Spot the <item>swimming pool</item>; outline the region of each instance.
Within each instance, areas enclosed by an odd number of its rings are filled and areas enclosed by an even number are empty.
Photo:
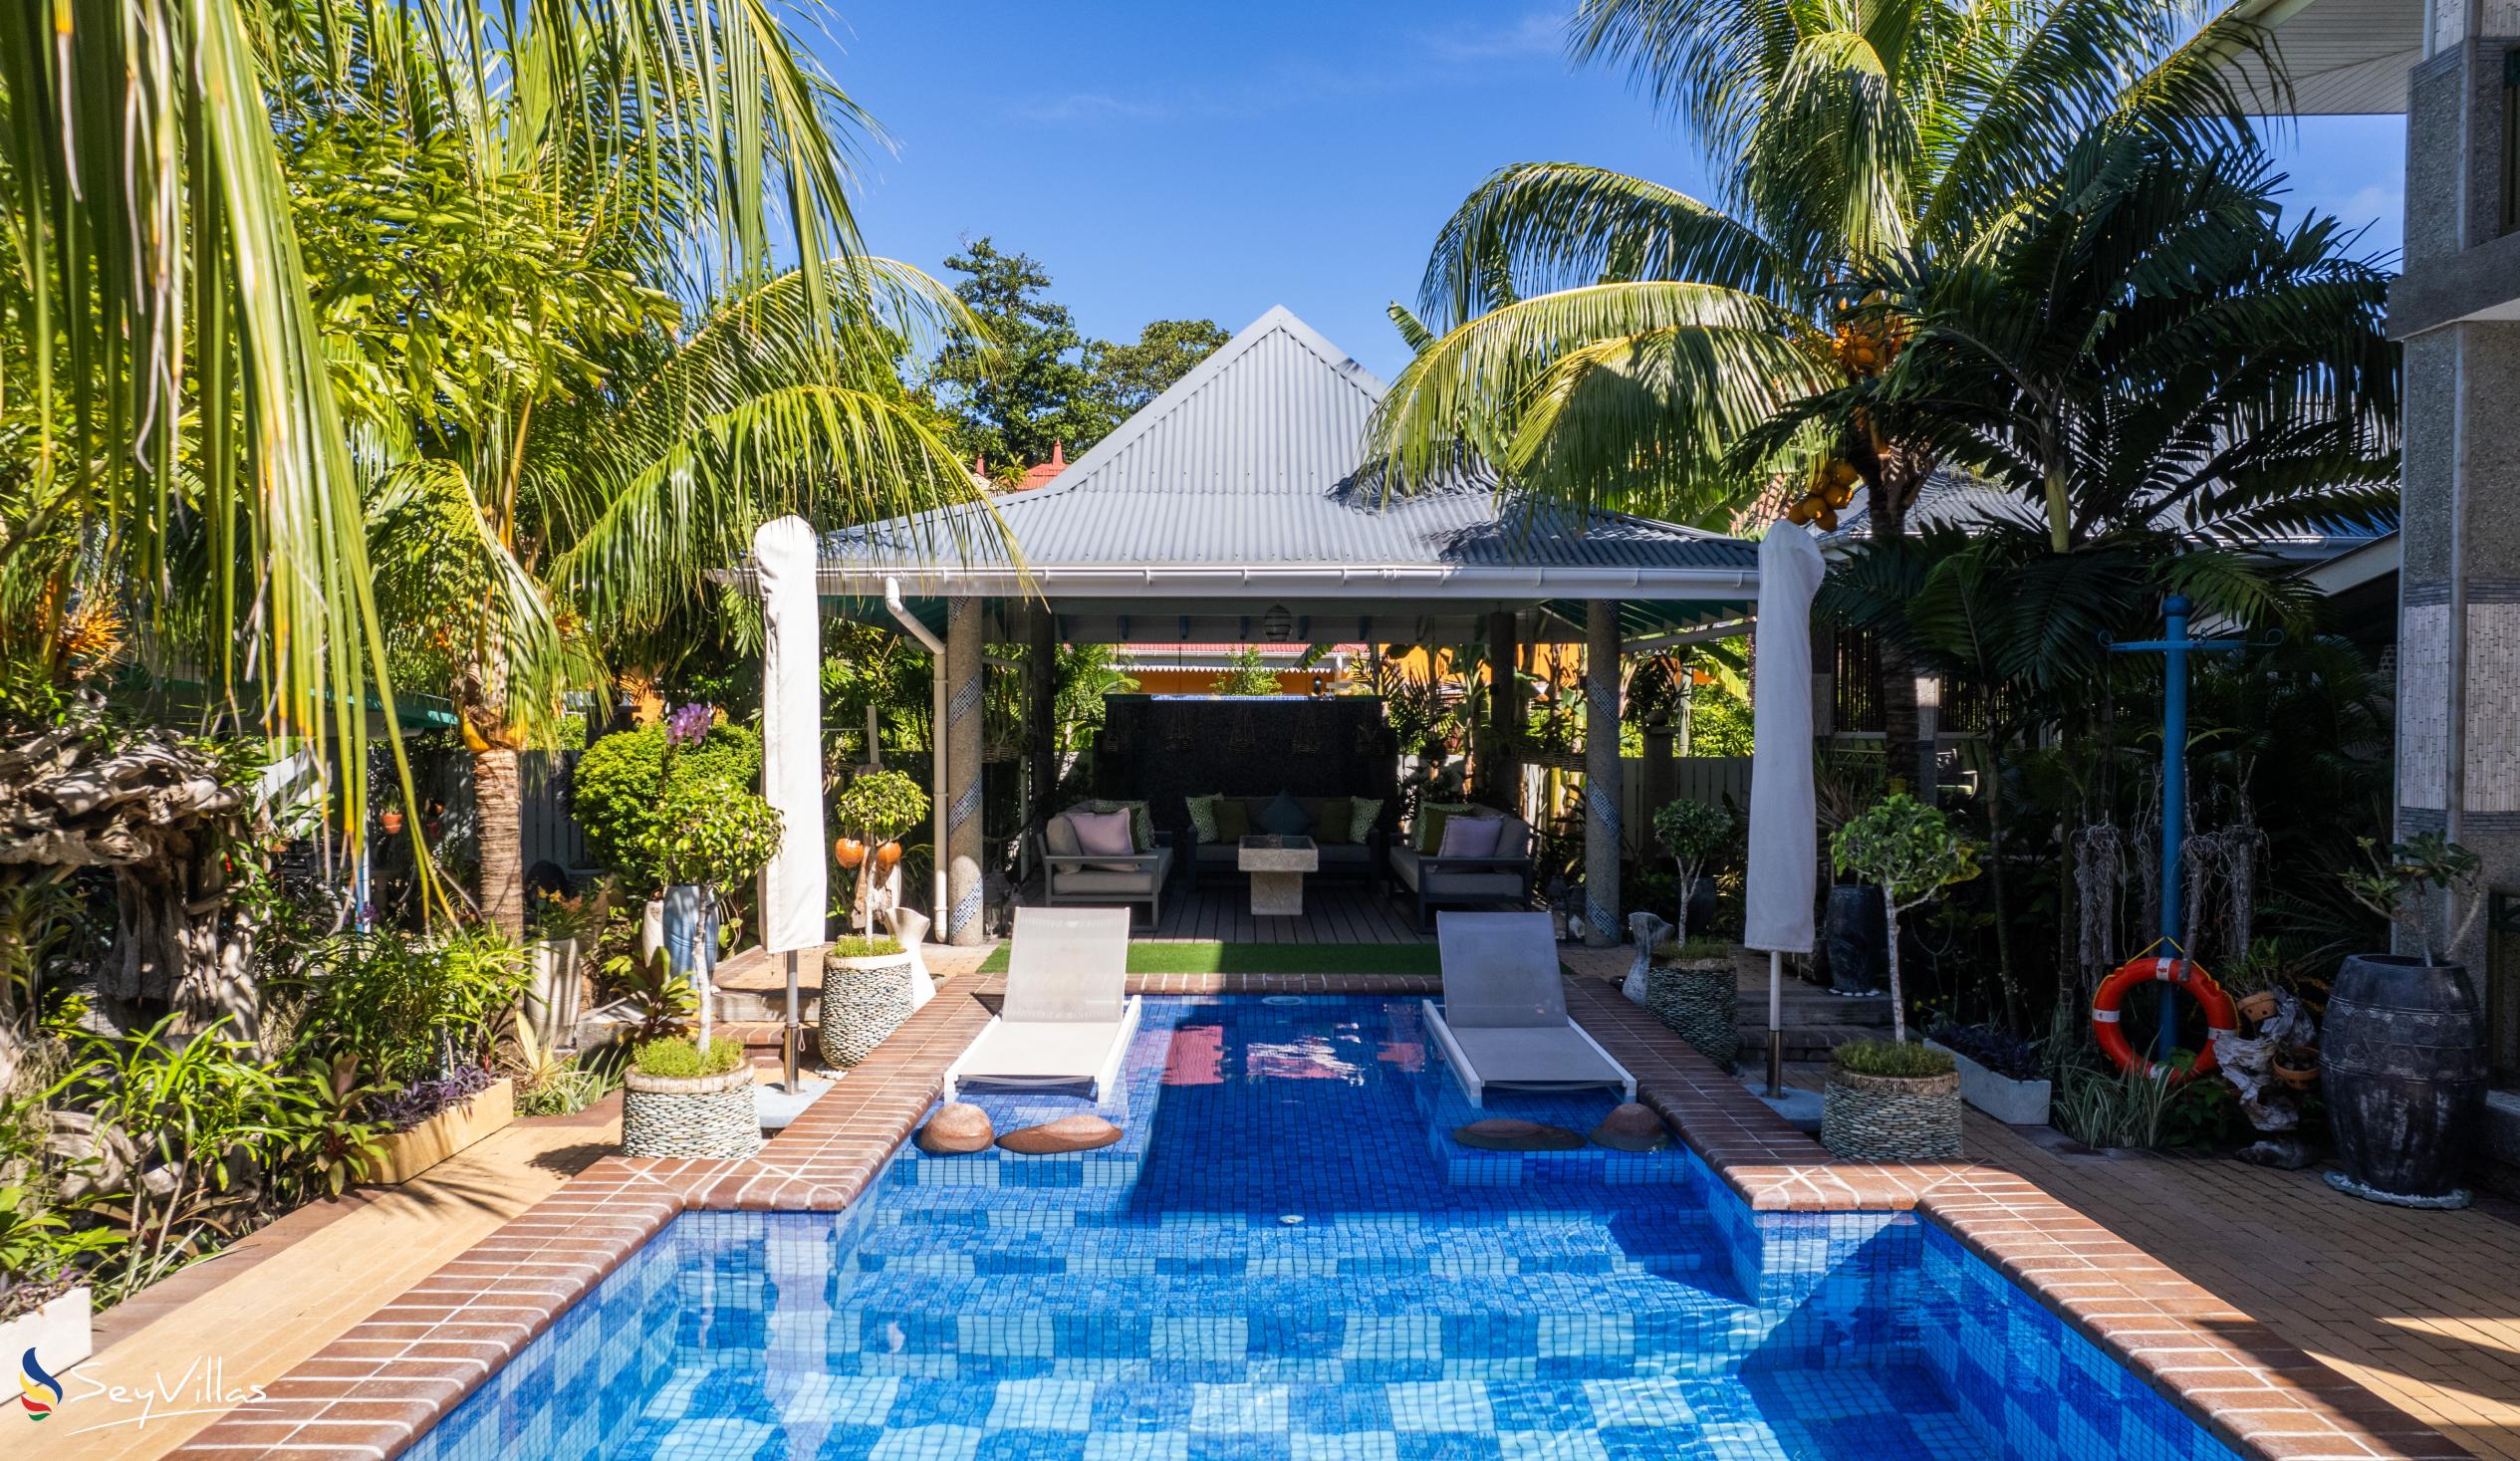
[[[1130,1133],[1121,1145],[1064,1157],[898,1155],[866,1198],[844,1213],[688,1212],[638,1251],[412,1446],[422,1461],[797,1458],[1379,1461],[1978,1457],[2229,1461],[2222,1444],[1929,1223],[1888,1213],[1754,1215],[1688,1151],[1498,1154],[1461,1147],[1450,1130],[1482,1115],[1513,1115],[1589,1130],[1612,1096],[1495,1095],[1474,1112],[1429,1050],[1414,999],[1150,999],[1112,1115]],[[1070,1096],[981,1096],[1000,1131],[1086,1107]]]

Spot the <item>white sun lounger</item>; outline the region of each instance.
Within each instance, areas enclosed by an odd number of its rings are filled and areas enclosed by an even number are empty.
[[[1119,1067],[1139,1022],[1140,1000],[1126,993],[1129,916],[1127,908],[1023,907],[1016,909],[1009,968],[1001,1011],[946,1074],[945,1098],[954,1100],[962,1088],[978,1085],[1035,1089],[1088,1083],[1099,1105],[1115,1088]]]
[[[1443,1000],[1424,1002],[1428,1026],[1472,1106],[1482,1106],[1487,1088],[1535,1091],[1564,1091],[1616,1086],[1628,1100],[1635,1100],[1636,1079],[1567,1015],[1559,962],[1548,916],[1537,912],[1444,912],[1437,917]]]

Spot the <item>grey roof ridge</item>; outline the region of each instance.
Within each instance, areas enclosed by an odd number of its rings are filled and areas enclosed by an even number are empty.
[[[1272,307],[1075,460],[1050,484],[1021,495],[1019,502],[1039,501],[1082,488],[1104,463],[1155,428],[1266,337],[1281,330],[1378,405],[1386,390],[1385,383],[1281,303]]]

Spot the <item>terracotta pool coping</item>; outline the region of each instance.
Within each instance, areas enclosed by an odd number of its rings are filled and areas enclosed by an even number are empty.
[[[857,1199],[940,1091],[945,1069],[986,1023],[996,976],[959,976],[756,1156],[743,1162],[604,1159],[267,1387],[264,1401],[221,1418],[170,1454],[194,1458],[288,1457],[295,1461],[380,1461],[398,1454],[677,1214],[690,1209],[833,1210]],[[1569,980],[1570,1009],[1639,1080],[1639,1097],[1658,1109],[1733,1190],[1759,1210],[1913,1209],[1937,1224],[2243,1453],[2283,1461],[2455,1458],[2468,1454],[2019,1177],[1979,1165],[1878,1166],[1838,1162],[1598,978]],[[1433,977],[1396,975],[1133,975],[1133,991],[1150,993],[1434,994]]]
[[[2466,1458],[2469,1452],[2319,1361],[2093,1220],[2011,1173],[1979,1164],[1871,1164],[1839,1161],[1601,978],[1569,978],[1569,1010],[1638,1079],[1638,1096],[1672,1123],[1722,1180],[1755,1209],[1764,1211],[1912,1210],[1937,1225],[2241,1454],[2284,1461]]]

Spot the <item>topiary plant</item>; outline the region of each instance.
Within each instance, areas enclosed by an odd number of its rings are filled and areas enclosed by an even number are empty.
[[[700,883],[725,892],[757,874],[778,852],[781,817],[764,799],[731,784],[678,780],[665,796],[649,839],[649,852],[664,883]]]
[[[581,756],[572,774],[572,809],[591,854],[622,878],[626,892],[643,901],[666,881],[652,848],[669,775],[673,783],[711,782],[746,790],[758,784],[762,746],[757,731],[730,724],[705,725],[697,742],[675,748],[668,774],[665,727],[661,723],[605,736]]]
[[[879,768],[862,769],[834,801],[834,817],[839,826],[858,835],[864,852],[858,866],[858,888],[855,901],[855,921],[862,930],[872,928],[875,914],[877,878],[882,870],[878,853],[882,846],[914,827],[929,813],[929,798],[913,779],[903,772]]]
[[[1651,819],[1655,837],[1678,866],[1677,922],[1673,938],[1682,944],[1687,942],[1687,913],[1689,899],[1698,875],[1710,859],[1730,844],[1734,835],[1734,819],[1725,809],[1701,802],[1677,801],[1661,807]]]
[[[1906,1041],[1899,968],[1898,913],[1926,900],[1941,888],[1978,876],[1974,846],[1953,828],[1943,813],[1902,793],[1887,797],[1842,827],[1830,840],[1834,864],[1884,888],[1889,949],[1888,968],[1895,1041]]]

